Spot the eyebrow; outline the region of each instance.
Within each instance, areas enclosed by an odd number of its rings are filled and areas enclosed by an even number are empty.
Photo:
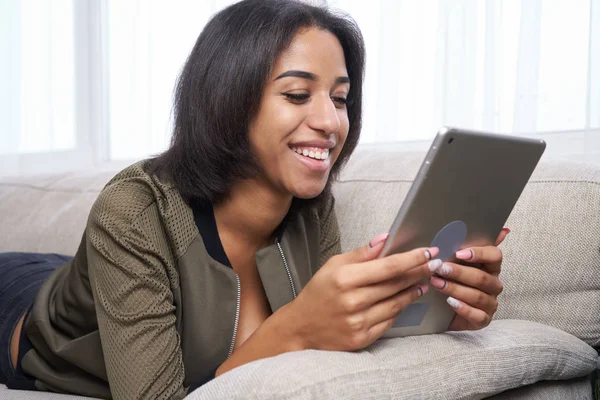
[[[319,81],[316,75],[312,73],[304,71],[294,70],[289,70],[279,75],[275,80],[287,77],[295,77],[309,80],[314,81]],[[346,83],[350,83],[350,79],[347,76],[344,76],[336,78],[335,83],[338,84]]]

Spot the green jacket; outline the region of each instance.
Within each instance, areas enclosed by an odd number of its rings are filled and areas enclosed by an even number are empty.
[[[34,347],[24,355],[22,366],[25,372],[36,377],[36,388],[104,398],[183,398],[191,384],[212,371],[227,359],[233,346],[240,297],[239,280],[234,270],[209,257],[195,223],[192,210],[173,185],[145,172],[143,161],[124,169],[107,184],[92,207],[82,241],[73,260],[56,270],[42,286],[25,323],[26,334]],[[339,232],[334,210],[334,202],[331,198],[324,206],[290,214],[280,244],[287,263],[286,269],[277,243],[256,252],[257,266],[272,312],[293,299],[292,289],[299,292],[323,263],[331,256],[340,252]]]

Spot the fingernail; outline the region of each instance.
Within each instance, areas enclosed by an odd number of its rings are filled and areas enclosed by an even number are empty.
[[[439,259],[434,259],[428,263],[428,268],[429,266],[430,271],[434,272],[435,271],[440,267],[442,266],[442,261]]]
[[[439,254],[439,248],[435,247],[428,248],[430,249],[425,250],[425,254],[427,259],[430,260],[435,257]]]
[[[383,242],[388,238],[389,234],[390,233],[381,233],[373,238],[369,243],[369,247],[373,248],[374,247]]]
[[[429,286],[427,285],[422,285],[417,289],[418,293],[419,298],[420,297],[427,293],[428,291]]]
[[[444,263],[441,267],[442,268],[437,269],[436,271],[438,274],[446,276],[450,274],[453,270],[451,266],[447,264]]]
[[[508,235],[511,231],[509,228],[505,227],[501,229],[506,232]]]
[[[452,297],[448,297],[446,300],[449,305],[453,308],[455,309],[459,309],[461,306],[462,305],[461,302],[456,299]]]
[[[448,283],[444,280],[437,277],[431,277],[430,280],[431,285],[439,289],[445,289],[447,284]]]
[[[473,258],[474,255],[472,250],[470,249],[464,249],[466,250],[461,250],[457,252],[456,253],[456,257],[463,260],[468,260],[472,258]]]

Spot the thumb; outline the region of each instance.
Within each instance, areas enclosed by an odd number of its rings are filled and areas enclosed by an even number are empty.
[[[344,264],[350,264],[363,262],[372,260],[376,258],[380,253],[383,248],[384,241],[389,237],[389,233],[383,233],[374,237],[367,245],[359,247],[354,250],[340,255],[338,259]]]

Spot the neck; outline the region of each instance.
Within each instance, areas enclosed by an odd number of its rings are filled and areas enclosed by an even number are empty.
[[[222,202],[213,207],[219,233],[223,238],[234,239],[236,243],[245,243],[251,248],[258,249],[272,243],[274,233],[288,212],[292,201],[292,195],[286,194],[274,193],[272,189],[254,180],[246,180],[237,183],[230,192],[228,197]]]

